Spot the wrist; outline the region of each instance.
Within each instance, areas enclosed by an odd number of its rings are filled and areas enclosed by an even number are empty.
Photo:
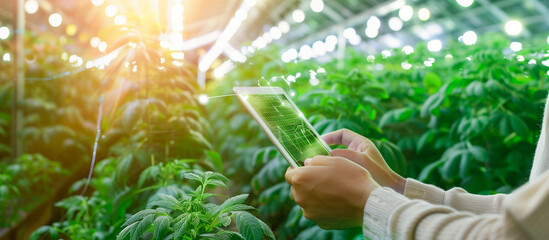
[[[399,175],[395,175],[397,176],[393,186],[391,188],[397,192],[401,194],[404,194],[405,189],[407,181],[406,179]]]

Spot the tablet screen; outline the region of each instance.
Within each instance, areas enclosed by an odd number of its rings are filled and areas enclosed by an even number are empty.
[[[247,94],[244,99],[252,106],[279,142],[291,156],[298,166],[302,166],[305,159],[320,155],[324,155],[328,156],[330,152],[315,132],[309,126],[306,119],[300,111],[294,107],[285,94]]]

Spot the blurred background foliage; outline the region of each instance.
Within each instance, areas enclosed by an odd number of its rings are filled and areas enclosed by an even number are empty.
[[[283,62],[277,57],[279,51],[276,46],[255,53],[248,63],[239,65],[221,80],[211,84],[209,94],[213,96],[227,94],[233,86],[279,86],[285,89],[321,135],[345,127],[373,140],[389,165],[399,174],[444,188],[461,187],[472,193],[481,194],[508,193],[527,181],[538,136],[547,90],[549,53],[544,50],[545,42],[532,40],[523,44],[523,49],[515,53],[508,48],[510,41],[495,32],[480,37],[476,45],[466,47],[454,40],[445,50],[432,53],[423,42],[414,47],[411,53],[396,49],[377,55],[367,56],[348,48],[343,59],[320,62],[315,60]],[[340,239],[361,238],[360,229],[344,231],[327,231],[319,228],[302,216],[300,208],[290,199],[290,188],[284,181],[284,172],[288,166],[257,125],[234,98],[211,99],[208,104],[212,126],[218,134],[213,142],[228,166],[226,171],[236,188],[253,195],[261,217],[266,220],[281,239]]]

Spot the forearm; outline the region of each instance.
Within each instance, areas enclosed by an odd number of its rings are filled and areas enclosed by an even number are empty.
[[[375,239],[496,239],[528,239],[528,237],[517,223],[506,214],[493,214],[475,215],[470,213],[460,212],[446,206],[434,205],[421,200],[411,200],[393,191],[386,188],[381,188],[372,192],[365,208],[364,223],[364,232],[365,236]]]
[[[408,178],[406,182],[404,193],[405,196],[411,199],[421,199],[433,204],[444,205],[455,209],[459,211],[465,211],[478,214],[487,213],[499,213],[504,201],[507,196],[506,194],[484,195],[479,195],[471,194],[460,188],[453,188],[447,191],[445,191],[433,185],[425,184],[416,180]]]

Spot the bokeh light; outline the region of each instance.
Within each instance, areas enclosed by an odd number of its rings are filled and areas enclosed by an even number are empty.
[[[118,12],[118,8],[114,5],[110,4],[112,5],[108,5],[105,9],[105,12],[106,16],[110,17],[114,17]]]
[[[398,31],[402,29],[403,25],[403,23],[401,19],[397,17],[392,17],[391,19],[390,17],[388,24],[389,24],[389,28],[394,31]]]
[[[456,1],[459,5],[463,7],[467,7],[471,6],[474,2],[474,0],[456,0]]]
[[[305,15],[303,11],[299,9],[292,11],[292,17],[293,19],[296,23],[300,23],[304,21],[305,19]]]
[[[510,47],[509,47],[512,51],[517,52],[521,50],[522,50],[522,43],[518,42],[511,42]]]
[[[31,14],[33,14],[37,12],[39,8],[39,3],[35,0],[28,0],[25,2],[25,6],[24,6],[26,13]]]
[[[430,17],[430,12],[428,8],[421,8],[420,10],[419,8],[418,14],[418,18],[423,21],[427,21]]]
[[[121,25],[126,24],[127,20],[127,18],[123,15],[119,15],[115,17],[114,21],[115,25]]]
[[[398,13],[400,18],[404,21],[410,21],[413,15],[413,8],[411,6],[407,5],[400,8],[399,13]]]
[[[76,25],[74,24],[69,24],[65,29],[66,32],[68,36],[74,36],[77,32],[78,30]]]
[[[462,40],[465,45],[472,45],[476,43],[477,41],[477,36],[475,32],[473,31],[468,31],[463,34],[463,38]]]
[[[8,38],[10,35],[10,29],[8,27],[4,26],[2,27],[0,27],[0,39],[4,40]]]
[[[517,20],[510,20],[506,22],[505,27],[505,32],[509,35],[514,36],[519,35],[522,31],[523,28],[522,23]]]
[[[49,24],[53,27],[59,27],[62,23],[62,17],[61,15],[57,13],[54,13],[49,16]]]
[[[324,8],[324,4],[323,0],[312,0],[310,3],[311,10],[315,12],[321,12]]]
[[[440,40],[436,39],[428,42],[427,47],[429,51],[433,52],[437,52],[441,50],[442,48],[442,42]]]

